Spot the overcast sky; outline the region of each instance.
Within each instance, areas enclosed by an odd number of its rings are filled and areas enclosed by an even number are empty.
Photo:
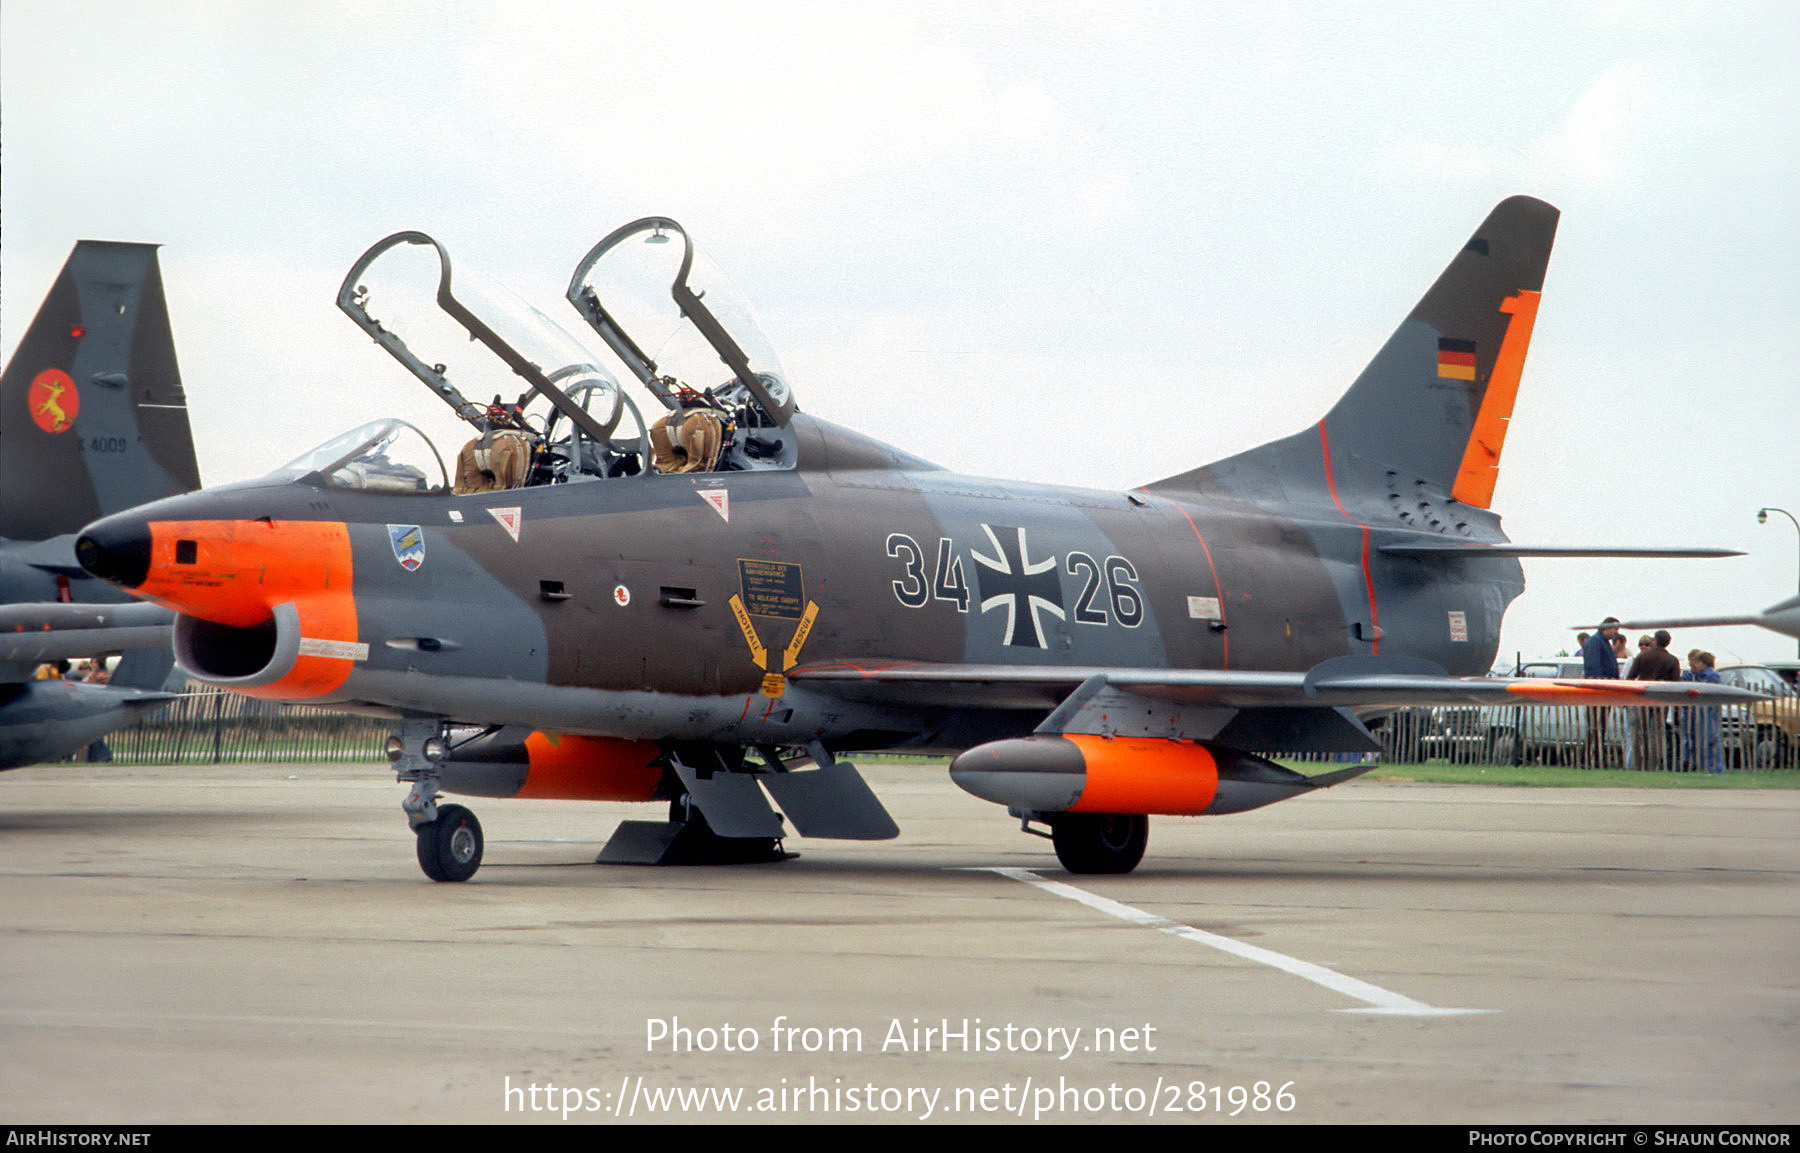
[[[679,219],[754,303],[806,409],[963,471],[1113,488],[1148,482],[1313,424],[1352,379],[1497,200],[1523,191],[1564,210],[1495,500],[1511,537],[1536,543],[1717,544],[1751,554],[1725,561],[1527,561],[1528,590],[1509,613],[1502,651],[1547,654],[1573,643],[1566,626],[1608,614],[1696,614],[1765,606],[1796,591],[1800,539],[1785,518],[1755,523],[1764,504],[1800,511],[1800,373],[1794,349],[1800,330],[1800,6],[1789,3],[1300,4],[444,3],[131,3],[7,0],[0,10],[0,345],[9,353],[76,238],[157,241],[205,480],[253,477],[362,420],[391,413],[444,429],[443,408],[334,309],[336,287],[359,252],[393,230],[420,228],[577,328],[561,295],[577,258],[616,224],[655,212]],[[1736,661],[1795,656],[1793,641],[1742,628],[1678,636]]]

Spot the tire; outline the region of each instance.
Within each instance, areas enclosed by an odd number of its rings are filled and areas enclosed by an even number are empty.
[[[420,825],[417,830],[417,855],[420,866],[428,877],[437,882],[461,882],[470,879],[477,871],[482,861],[484,842],[480,825],[472,812],[460,805],[440,806],[436,821]]]
[[[1484,763],[1491,766],[1510,766],[1514,764],[1519,750],[1519,739],[1517,733],[1511,730],[1494,729],[1489,731],[1485,744]]]
[[[1051,819],[1052,840],[1059,861],[1065,869],[1074,874],[1123,874],[1131,872],[1141,860],[1147,844],[1148,817],[1141,814],[1062,813]]]

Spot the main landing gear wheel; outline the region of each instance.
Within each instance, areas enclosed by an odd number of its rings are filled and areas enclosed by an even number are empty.
[[[437,820],[417,825],[417,856],[422,869],[432,880],[442,882],[459,882],[469,880],[479,868],[483,852],[483,837],[480,825],[472,812],[459,805],[439,806]]]
[[[1060,862],[1069,872],[1077,874],[1123,874],[1132,871],[1140,861],[1147,845],[1148,817],[1140,814],[1061,813],[1050,820],[1054,848]]]

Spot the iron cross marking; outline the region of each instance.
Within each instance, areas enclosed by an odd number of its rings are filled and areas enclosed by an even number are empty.
[[[983,613],[995,608],[1005,608],[1006,622],[1003,644],[1014,647],[1048,648],[1039,613],[1050,612],[1059,620],[1066,619],[1061,598],[1061,585],[1055,555],[1036,563],[1029,561],[1025,527],[998,527],[982,526],[996,554],[990,557],[972,549],[971,555],[980,568],[978,574],[982,598],[980,608]],[[1019,627],[1022,620],[1030,623],[1028,629]]]

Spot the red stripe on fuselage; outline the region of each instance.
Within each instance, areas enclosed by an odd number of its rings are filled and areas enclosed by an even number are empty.
[[[1330,494],[1339,512],[1347,519],[1358,525],[1362,531],[1361,565],[1364,577],[1371,617],[1371,624],[1377,633],[1372,642],[1372,653],[1378,654],[1380,641],[1378,608],[1369,561],[1370,541],[1370,528],[1347,512],[1341,501],[1336,488],[1331,465],[1328,436],[1325,421],[1321,420],[1318,424],[1326,480]]]
[[[1221,631],[1222,649],[1222,668],[1229,669],[1229,637],[1225,606],[1225,594],[1219,580],[1209,548],[1196,524],[1185,508],[1171,500],[1187,521],[1198,539],[1208,563],[1210,573],[1214,582],[1214,589],[1219,602],[1220,626],[1228,631]],[[1148,495],[1155,496],[1146,489],[1139,488]]]

